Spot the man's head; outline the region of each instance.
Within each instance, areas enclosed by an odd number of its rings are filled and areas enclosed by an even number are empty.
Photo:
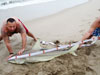
[[[11,18],[7,19],[7,29],[12,32],[16,29],[16,23],[15,19]]]

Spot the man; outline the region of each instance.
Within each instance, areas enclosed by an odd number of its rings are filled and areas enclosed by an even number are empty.
[[[17,18],[13,17],[14,18],[9,18],[4,22],[2,27],[1,30],[0,41],[3,39],[6,45],[6,46],[8,49],[10,56],[14,55],[13,54],[13,51],[11,47],[9,37],[16,33],[20,33],[22,38],[22,48],[18,53],[19,55],[23,53],[25,49],[26,45],[26,34],[31,37],[36,41],[37,41],[37,40],[32,33],[30,33],[23,23]]]
[[[100,37],[100,18],[99,18],[95,21],[94,21],[90,28],[88,32],[83,36],[82,41],[86,39],[88,39],[92,37],[92,36],[96,36]]]

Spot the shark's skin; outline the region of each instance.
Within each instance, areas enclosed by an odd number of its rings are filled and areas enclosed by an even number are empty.
[[[40,40],[37,40],[37,41],[33,47],[32,50],[39,50],[43,48],[40,46]]]
[[[59,51],[54,53],[54,52],[50,54],[47,53],[42,55],[33,57],[29,57],[22,59],[18,59],[9,61],[9,62],[19,64],[23,64],[27,62],[37,62],[48,61],[54,59],[56,57],[69,53],[75,56],[76,56],[78,55],[74,52],[78,49],[79,45],[80,44],[76,44],[76,45],[71,48],[71,49],[63,51]]]

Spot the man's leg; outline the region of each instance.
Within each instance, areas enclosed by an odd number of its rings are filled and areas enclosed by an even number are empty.
[[[26,31],[26,34],[34,39],[34,41],[38,41],[37,40],[32,33],[28,31],[27,33]]]
[[[89,39],[93,37],[93,35],[91,35],[86,39]]]

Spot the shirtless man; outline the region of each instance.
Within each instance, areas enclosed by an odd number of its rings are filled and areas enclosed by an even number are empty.
[[[88,32],[85,32],[87,33],[83,36],[82,41],[86,39],[88,39],[92,37],[92,36],[96,36],[100,37],[100,18],[99,18],[95,21],[94,21],[90,28]],[[99,39],[100,39],[100,38],[99,37]]]
[[[19,55],[23,53],[25,49],[26,45],[26,34],[34,39],[34,41],[38,41],[37,40],[32,33],[30,33],[23,23],[17,18],[13,17],[12,18],[8,18],[3,24],[2,28],[1,29],[0,41],[3,39],[9,52],[10,56],[13,55],[13,51],[11,47],[9,37],[13,35],[13,34],[20,33],[22,38],[22,48],[18,53]]]

